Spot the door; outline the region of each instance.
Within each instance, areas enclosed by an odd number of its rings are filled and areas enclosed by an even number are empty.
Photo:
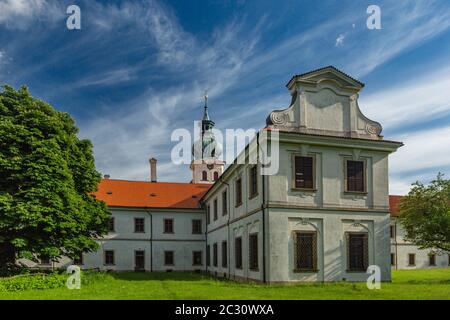
[[[144,251],[135,251],[135,270],[137,271],[141,271],[145,270],[145,256]]]

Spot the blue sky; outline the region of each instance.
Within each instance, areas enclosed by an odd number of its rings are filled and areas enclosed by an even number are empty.
[[[438,172],[450,174],[450,3],[446,1],[230,1],[104,1],[0,0],[0,82],[18,86],[26,83],[33,95],[49,102],[60,110],[70,112],[80,128],[80,137],[92,139],[98,170],[115,178],[146,180],[149,176],[148,160],[152,155],[159,159],[158,179],[164,181],[190,181],[189,166],[176,166],[170,162],[170,152],[175,143],[170,141],[170,133],[177,128],[193,129],[193,121],[200,118],[202,110],[201,96],[206,88],[209,93],[210,114],[219,129],[232,128],[262,128],[271,110],[288,107],[290,98],[285,85],[292,75],[332,64],[367,84],[360,96],[360,106],[364,114],[384,125],[383,135],[388,139],[404,141],[405,146],[392,156],[390,162],[390,191],[393,195],[406,193],[411,182],[431,180]],[[66,9],[72,3],[81,7],[82,30],[70,31],[66,28]],[[382,30],[370,30],[366,28],[367,8],[371,3],[381,7]]]

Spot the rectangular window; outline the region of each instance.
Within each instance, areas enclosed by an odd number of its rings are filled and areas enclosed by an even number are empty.
[[[347,249],[348,267],[348,271],[363,271],[365,272],[368,266],[368,233],[347,233]]]
[[[223,216],[227,215],[227,209],[228,211],[227,204],[227,191],[224,191],[222,194],[222,214]]]
[[[391,239],[395,238],[395,227],[394,225],[390,225],[390,238],[393,238]]]
[[[217,199],[218,198],[214,199],[213,204],[214,220],[214,221],[218,219],[218,203]]]
[[[201,234],[202,232],[202,220],[198,219],[194,219],[193,221],[192,219],[192,234]]]
[[[213,266],[216,267],[218,266],[218,247],[217,243],[214,243],[213,246]]]
[[[295,261],[295,271],[317,271],[317,236],[316,232],[310,231],[298,231],[294,233],[294,241],[295,255],[294,253]]]
[[[434,254],[430,254],[429,257],[429,265],[432,266],[436,266],[436,255]]]
[[[314,189],[314,158],[312,157],[299,156],[295,156],[295,188],[306,189]]]
[[[174,251],[164,251],[164,264],[167,266],[173,266],[174,264]]]
[[[172,219],[164,219],[164,233],[174,233],[174,220]]]
[[[255,234],[250,234],[249,237],[249,269],[255,271],[259,270],[258,269],[258,236],[255,232]]]
[[[408,265],[411,266],[415,266],[415,254],[408,254]]]
[[[251,167],[249,173],[249,189],[250,187],[249,197],[251,198],[257,195],[258,191],[258,187],[257,170],[257,165],[255,165]]]
[[[242,269],[242,239],[243,238],[239,237],[235,239],[235,268],[238,269]]]
[[[83,255],[81,252],[73,261],[74,264],[77,265],[83,265]]]
[[[208,203],[207,207],[206,218],[208,226],[210,223],[210,206]]]
[[[223,268],[227,267],[227,241],[223,241],[222,244],[222,266]]]
[[[391,253],[391,266],[395,266],[396,262],[395,264],[395,254],[393,253]]]
[[[346,191],[351,192],[365,192],[365,178],[364,161],[360,161],[346,160]]]
[[[144,225],[145,219],[143,218],[136,218],[134,219],[135,225],[135,233],[144,233],[145,231]]]
[[[235,183],[235,194],[236,192],[235,204],[236,206],[240,206],[242,203],[242,178],[238,178]]]
[[[108,230],[110,232],[114,232],[115,230],[115,219],[114,217],[110,217],[109,221]]]
[[[141,250],[137,250],[136,252],[135,250],[135,270],[137,271],[141,271],[145,270],[145,252]]]
[[[206,264],[209,268],[210,264],[210,245],[207,245],[206,248]]]
[[[200,251],[193,251],[193,266],[201,266],[202,264],[202,252]]]
[[[113,250],[105,250],[104,253],[104,264],[107,265],[113,265],[115,264],[114,259],[115,261],[114,252]]]
[[[40,257],[40,264],[43,265],[50,265],[50,259],[47,257]]]

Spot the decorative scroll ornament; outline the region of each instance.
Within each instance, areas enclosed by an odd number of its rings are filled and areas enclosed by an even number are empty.
[[[380,125],[376,123],[368,123],[366,126],[366,132],[370,134],[377,135],[379,135],[380,134],[382,129]]]
[[[277,125],[283,125],[287,123],[289,119],[287,114],[280,112],[272,112],[270,116],[270,121],[271,119],[272,124]]]

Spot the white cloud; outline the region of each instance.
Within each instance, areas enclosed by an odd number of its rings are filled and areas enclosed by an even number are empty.
[[[345,35],[343,34],[341,34],[336,38],[335,47],[337,47],[343,44],[345,39]]]
[[[431,72],[424,75],[419,75],[412,80],[391,88],[384,88],[372,94],[366,96],[362,94],[360,104],[363,111],[368,117],[381,122],[382,125],[391,129],[398,127],[407,127],[417,123],[443,116],[450,113],[450,66],[444,66],[438,71]]]
[[[37,23],[40,21],[51,22],[64,17],[65,11],[61,4],[55,1],[39,0],[2,0],[0,3],[0,25],[3,25],[11,29],[25,29],[31,25],[29,24]]]

